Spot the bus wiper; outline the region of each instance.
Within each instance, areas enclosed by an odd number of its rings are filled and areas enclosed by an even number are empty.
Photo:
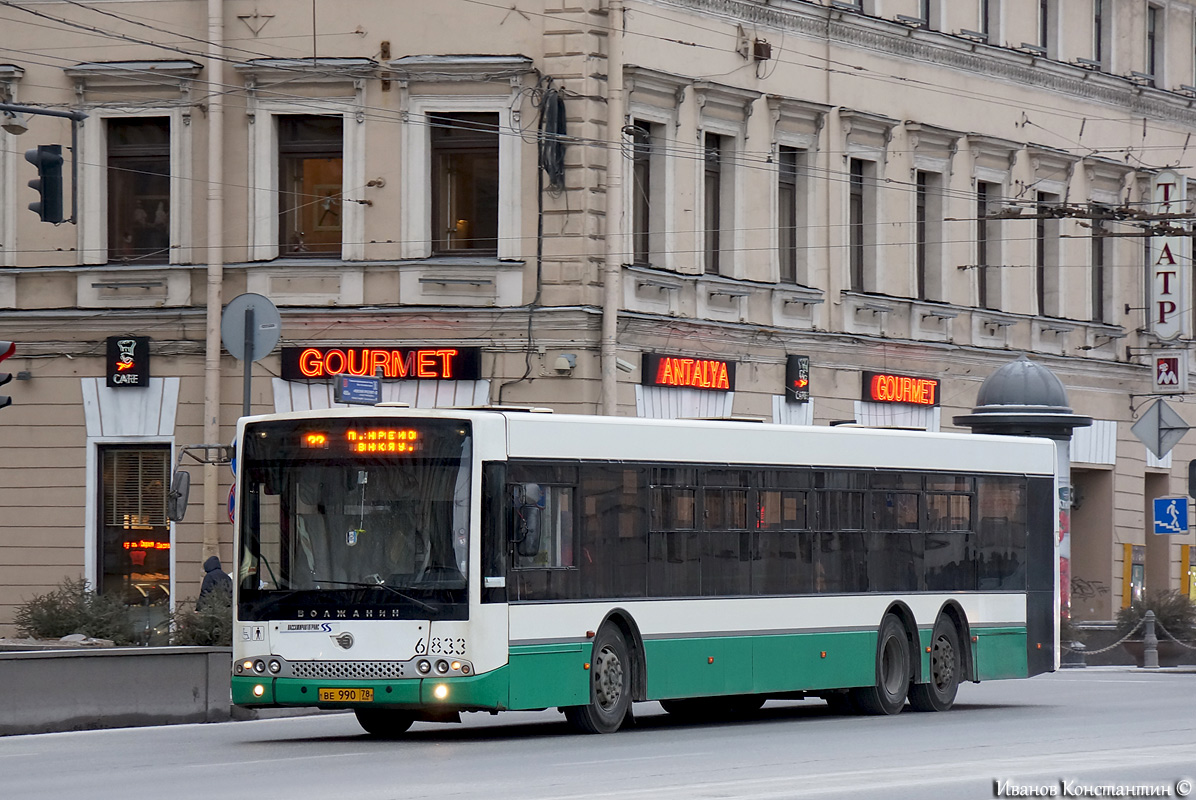
[[[437,613],[440,611],[439,607],[418,599],[384,583],[357,582],[332,580],[314,579],[314,582],[318,584],[330,584],[348,586],[359,588],[382,588],[415,605],[429,612]]]

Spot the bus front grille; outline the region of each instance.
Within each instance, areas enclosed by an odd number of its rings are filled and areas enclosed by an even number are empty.
[[[407,662],[385,661],[350,661],[346,662],[336,661],[302,661],[290,663],[292,675],[297,678],[318,679],[394,679],[406,677],[405,668],[410,666]]]

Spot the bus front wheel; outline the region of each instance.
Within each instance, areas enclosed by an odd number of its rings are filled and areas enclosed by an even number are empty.
[[[367,733],[380,738],[392,738],[400,736],[410,728],[414,720],[414,715],[408,712],[395,710],[363,709],[359,708],[354,711],[358,722]]]
[[[855,689],[853,699],[855,704],[864,714],[877,715],[890,715],[900,713],[905,703],[912,675],[910,644],[903,624],[893,615],[887,615],[883,620],[879,631],[876,660],[876,686]]]
[[[917,711],[946,711],[952,707],[958,690],[961,666],[959,639],[954,623],[946,619],[941,619],[936,624],[932,635],[929,682],[911,685],[909,692],[910,706]]]
[[[631,704],[631,662],[625,638],[619,629],[609,624],[600,630],[593,642],[590,669],[590,704],[564,708],[566,719],[576,728],[585,733],[610,733],[619,729],[625,720]]]

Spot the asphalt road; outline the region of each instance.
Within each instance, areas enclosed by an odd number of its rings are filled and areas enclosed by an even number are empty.
[[[203,798],[402,800],[472,798],[501,800],[671,800],[751,798],[905,798],[963,800],[1054,791],[1056,796],[1116,796],[1107,792],[1151,789],[1158,796],[1182,797],[1196,779],[1196,671],[1155,673],[1119,668],[1088,668],[1033,679],[963,686],[955,710],[939,714],[904,713],[886,718],[832,716],[821,701],[771,702],[750,720],[702,724],[678,723],[653,703],[637,705],[635,727],[605,737],[574,734],[556,711],[467,716],[461,725],[416,724],[403,741],[378,741],[365,736],[349,713],[242,722],[19,736],[0,738],[0,796],[8,800],[96,800],[137,797],[183,800]]]

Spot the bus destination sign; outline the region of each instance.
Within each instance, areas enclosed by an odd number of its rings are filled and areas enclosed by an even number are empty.
[[[894,403],[927,406],[940,406],[939,390],[940,381],[934,378],[916,377],[885,373],[863,371],[862,376],[862,387],[861,400],[882,403]]]
[[[719,359],[707,359],[646,353],[643,355],[642,372],[642,381],[644,385],[719,391],[734,391],[736,362]]]
[[[309,431],[302,433],[299,442],[301,448],[308,450],[329,450],[334,443],[337,450],[343,450],[355,454],[407,454],[414,453],[422,449],[423,436],[419,430],[413,428],[375,427],[349,431],[336,435],[323,431]]]
[[[281,366],[282,378],[289,381],[301,381],[327,379],[337,375],[376,376],[380,371],[382,379],[397,380],[478,380],[481,376],[481,350],[475,347],[424,347],[408,348],[365,346],[328,347],[282,347],[281,352]]]

